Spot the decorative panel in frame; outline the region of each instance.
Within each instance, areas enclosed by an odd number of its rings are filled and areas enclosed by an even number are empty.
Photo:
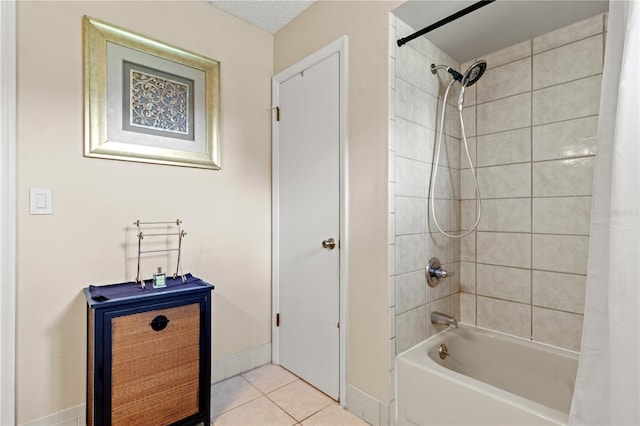
[[[220,65],[218,61],[177,48],[86,16],[83,23],[85,127],[84,156],[211,169],[220,169]]]

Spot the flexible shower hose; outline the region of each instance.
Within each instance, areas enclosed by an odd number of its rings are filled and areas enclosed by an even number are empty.
[[[465,87],[463,84],[458,103],[458,109],[462,135],[466,156],[469,163],[475,186],[476,194],[477,217],[475,222],[471,229],[461,234],[457,235],[450,234],[443,230],[438,223],[435,211],[435,189],[443,134],[446,106],[449,91],[456,80],[452,80],[447,87],[443,101],[442,113],[440,123],[440,127],[436,151],[436,155],[433,167],[433,171],[431,179],[430,198],[430,207],[435,226],[440,233],[450,238],[462,238],[468,235],[477,228],[482,213],[481,198],[476,174],[469,152],[467,140],[465,132],[462,108],[463,100],[463,96]]]

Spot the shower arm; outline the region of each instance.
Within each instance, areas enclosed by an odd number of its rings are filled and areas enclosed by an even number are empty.
[[[431,70],[432,74],[436,75],[438,70],[442,69],[446,71],[453,76],[454,80],[460,82],[462,85],[462,81],[464,77],[464,76],[454,69],[448,66],[444,65],[436,65],[432,63],[431,66]]]
[[[437,74],[437,71],[442,69],[443,70],[448,71],[450,68],[448,66],[444,65],[436,65],[432,63],[431,66],[431,71],[433,75]]]

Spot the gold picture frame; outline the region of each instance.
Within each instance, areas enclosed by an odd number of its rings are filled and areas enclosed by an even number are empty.
[[[84,15],[83,22],[84,86],[84,156],[90,157],[220,170],[220,62],[123,29]]]

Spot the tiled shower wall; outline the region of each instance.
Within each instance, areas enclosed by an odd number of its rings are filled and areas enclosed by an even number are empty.
[[[390,18],[389,231],[390,418],[395,411],[394,356],[439,331],[428,319],[432,310],[448,313],[468,323],[575,350],[579,349],[582,325],[589,237],[591,196],[606,22],[606,15],[600,15],[482,57],[489,63],[485,75],[465,93],[465,127],[473,163],[477,168],[483,211],[478,230],[462,240],[445,238],[436,231],[429,210],[428,194],[443,95],[450,78],[443,70],[434,76],[429,70],[431,63],[448,65],[464,72],[473,61],[460,65],[423,37],[398,48],[394,41],[415,31],[391,14]],[[455,84],[449,99],[434,205],[440,226],[452,232],[469,229],[475,220],[474,184],[461,140],[455,105],[460,85]],[[436,255],[452,275],[435,288],[427,287],[424,272],[428,258]]]
[[[427,214],[429,206],[427,197],[434,159],[434,144],[436,140],[436,119],[441,109],[442,81],[449,83],[444,71],[434,76],[428,69],[431,63],[445,63],[455,67],[459,65],[441,51],[423,39],[414,44],[396,48],[395,67],[395,81],[392,85],[392,95],[395,88],[395,115],[392,119],[395,135],[395,145],[390,152],[390,179],[395,191],[394,203],[391,207],[390,220],[394,233],[390,238],[395,254],[395,262],[392,268],[395,294],[393,308],[395,316],[395,340],[396,354],[403,351],[434,333],[431,322],[426,319],[430,310],[439,310],[451,314],[452,305],[457,314],[459,284],[459,244],[434,230]],[[459,127],[453,119],[445,127],[445,142],[441,154],[435,200],[436,212],[440,225],[450,232],[459,229],[459,190],[460,174]],[[428,259],[433,256],[438,257],[446,269],[453,273],[452,279],[443,279],[438,287],[432,288],[426,284],[424,271]],[[397,38],[415,31],[398,19],[396,24]],[[449,117],[454,117],[454,107],[449,105]]]
[[[435,330],[429,319],[430,312],[436,310],[459,317],[459,266],[460,244],[441,235],[434,228],[427,215],[429,182],[434,162],[434,145],[436,141],[436,119],[441,111],[444,88],[450,79],[444,70],[435,75],[429,71],[430,63],[443,64],[458,68],[456,62],[425,39],[421,37],[398,49],[395,40],[414,32],[407,24],[390,15],[390,81],[389,210],[389,262],[390,388],[390,418],[394,418],[394,361],[396,355],[441,330]],[[449,98],[448,117],[438,173],[435,207],[439,223],[447,231],[458,231],[460,222],[460,159],[459,128],[454,108],[458,87]],[[453,277],[444,280],[435,288],[428,287],[425,280],[425,269],[428,258],[437,256]]]
[[[605,15],[599,15],[482,57],[489,64],[486,73],[471,90],[477,92],[464,103],[476,118],[470,142],[482,197],[482,218],[476,232],[463,239],[461,247],[461,281],[460,308],[462,321],[488,328],[579,351],[582,328],[590,226],[590,212],[605,34]],[[476,207],[473,182],[467,161],[461,162],[462,229],[469,229],[475,219]],[[464,71],[472,62],[460,66]]]
[[[430,218],[428,196],[441,101],[449,77],[442,71],[435,77],[429,70],[430,63],[445,64],[464,71],[471,62],[459,65],[431,43],[421,38],[397,49],[395,40],[414,31],[396,17],[391,19],[390,97],[391,101],[389,170],[390,314],[390,358],[434,333],[428,315],[433,309],[460,316],[466,322],[567,348],[578,349],[582,326],[592,184],[606,18],[600,15],[482,57],[488,62],[488,71],[476,85],[468,89],[465,98],[465,120],[472,158],[476,166],[483,200],[483,217],[476,232],[459,242],[437,234]],[[436,215],[447,230],[469,229],[475,218],[474,188],[456,120],[456,109],[450,104],[436,188]],[[432,290],[424,281],[424,268],[429,257],[437,256],[454,275]],[[458,93],[452,93],[449,103],[454,103]]]

